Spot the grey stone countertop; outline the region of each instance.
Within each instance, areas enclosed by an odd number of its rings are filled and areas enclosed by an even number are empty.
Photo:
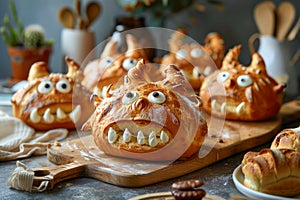
[[[11,199],[15,200],[24,199],[52,199],[87,199],[91,200],[96,199],[114,200],[131,198],[139,195],[158,192],[163,192],[170,191],[171,185],[173,182],[191,179],[200,179],[204,180],[204,184],[203,189],[209,194],[216,195],[225,199],[246,199],[237,189],[233,183],[232,174],[234,170],[240,163],[245,152],[241,152],[230,157],[193,172],[180,177],[174,178],[169,180],[138,188],[126,188],[113,185],[91,178],[78,178],[65,181],[56,184],[53,190],[49,190],[42,192],[28,193],[30,192],[20,191],[9,188],[6,182],[16,167],[16,161],[0,162],[0,200],[5,199]],[[21,160],[28,168],[37,168],[54,165],[49,161],[47,160],[46,156],[37,156]],[[0,110],[7,112],[11,112],[11,106],[0,106]],[[267,147],[271,144],[266,144],[250,150],[258,151],[264,147]]]

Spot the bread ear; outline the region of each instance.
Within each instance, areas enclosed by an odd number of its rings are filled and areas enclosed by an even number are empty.
[[[132,35],[131,34],[127,34],[126,37],[127,50],[125,54],[127,56],[132,56],[136,53],[142,52],[139,54],[143,54],[143,50],[141,48],[139,43],[136,38]]]
[[[143,83],[147,82],[144,78],[146,67],[145,63],[143,59],[140,59],[136,65],[135,67],[131,68],[128,72],[128,73],[124,78],[124,84],[131,84],[133,82],[137,83],[135,84]]]
[[[191,86],[186,79],[184,75],[180,69],[175,65],[168,65],[165,69],[164,74],[165,72],[165,78],[166,79],[162,80],[164,86],[169,88],[169,89],[177,92],[182,95],[191,96],[189,95],[194,94],[194,91]]]
[[[46,63],[47,62],[40,61],[42,62],[37,62],[32,65],[30,69],[29,74],[27,79],[29,82],[34,80],[35,79],[47,76],[51,73],[48,71],[48,67]]]
[[[237,65],[239,64],[238,58],[240,54],[241,49],[241,45],[238,45],[236,46],[229,50],[229,51],[224,58],[222,65],[223,70],[224,68],[228,69],[226,68],[232,68]]]
[[[72,59],[68,57],[65,57],[65,61],[68,66],[68,72],[66,76],[73,79],[75,82],[76,78],[80,78],[80,65]]]
[[[169,41],[169,45],[170,51],[171,53],[175,53],[179,50],[180,50],[183,44],[184,44],[183,39],[185,35],[185,31],[180,29],[173,33]]]
[[[252,55],[252,60],[250,65],[249,68],[253,68],[256,72],[258,74],[262,73],[264,74],[268,73],[266,72],[265,63],[263,59],[260,54],[259,54],[256,52],[255,51]]]
[[[110,57],[114,57],[112,56],[119,54],[118,51],[118,39],[112,38],[105,46],[100,58]]]

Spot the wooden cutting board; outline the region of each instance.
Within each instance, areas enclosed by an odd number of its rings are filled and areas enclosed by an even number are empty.
[[[47,157],[49,160],[58,165],[54,166],[33,169],[35,176],[33,185],[38,186],[43,181],[49,181],[47,189],[52,189],[57,182],[79,177],[91,177],[109,183],[120,186],[131,187],[139,187],[155,183],[183,175],[202,168],[237,153],[257,146],[272,140],[281,129],[282,122],[286,124],[291,121],[300,119],[300,103],[297,101],[292,101],[282,106],[281,110],[277,116],[269,120],[258,122],[248,122],[226,121],[222,129],[215,132],[213,128],[209,128],[209,133],[198,154],[186,160],[170,162],[150,162],[118,158],[106,155],[98,149],[94,143],[91,134],[73,140],[62,143],[55,143],[48,148]],[[219,120],[214,118],[213,120]]]

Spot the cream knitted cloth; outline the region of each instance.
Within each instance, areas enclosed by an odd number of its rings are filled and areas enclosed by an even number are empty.
[[[68,129],[55,129],[48,131],[44,133],[40,132],[35,132],[35,130],[28,126],[19,119],[12,117],[1,111],[0,112],[0,161],[14,160],[29,157],[32,155],[42,155],[46,154],[47,147],[49,143],[56,141],[61,140],[67,137],[68,133]]]

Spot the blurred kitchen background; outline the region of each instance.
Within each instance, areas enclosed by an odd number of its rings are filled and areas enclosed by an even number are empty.
[[[251,35],[258,32],[258,29],[253,16],[253,11],[256,5],[263,0],[251,0],[247,1],[235,0],[221,0],[217,1],[195,0],[196,4],[167,17],[164,21],[163,26],[171,29],[186,28],[187,34],[195,40],[202,44],[207,33],[212,32],[218,32],[223,36],[227,50],[235,45],[240,44],[243,46],[239,60],[243,64],[248,66],[251,56],[248,46],[248,40]],[[24,25],[33,24],[39,24],[44,27],[46,35],[46,39],[54,39],[53,52],[50,59],[49,65],[52,72],[62,72],[61,32],[64,28],[58,19],[57,14],[59,9],[64,6],[73,7],[75,1],[71,0],[14,0],[19,15]],[[130,15],[130,12],[124,10],[116,0],[95,0],[101,4],[102,8],[100,15],[95,22],[91,25],[90,29],[95,32],[96,39],[96,44],[99,44],[110,36],[115,26],[115,21],[118,16]],[[10,60],[7,51],[7,44],[0,38],[0,79],[5,79],[11,76]],[[6,12],[11,15],[9,7],[9,0],[0,0],[0,25],[3,25],[2,20]],[[155,21],[150,17],[150,9],[146,12],[138,13],[144,17],[146,26],[157,26],[162,24]],[[289,0],[294,6],[296,10],[296,16],[292,26],[295,25],[300,16],[300,0]],[[300,47],[300,32],[292,42],[291,54],[294,54]],[[295,67],[298,79],[300,79],[300,61],[298,60],[293,67]],[[93,0],[82,0],[81,3],[86,4]],[[283,1],[273,0],[275,5],[278,5]]]

